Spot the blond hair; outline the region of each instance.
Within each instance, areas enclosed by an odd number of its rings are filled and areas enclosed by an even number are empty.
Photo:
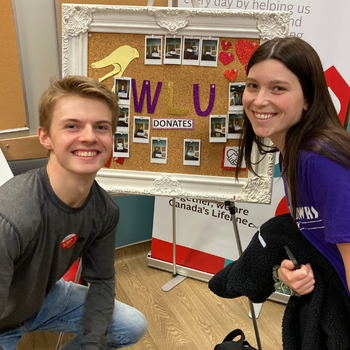
[[[92,78],[83,76],[71,75],[57,81],[56,78],[50,78],[50,85],[47,90],[43,94],[38,104],[39,120],[39,124],[50,136],[50,130],[52,121],[52,117],[57,101],[66,96],[76,96],[88,98],[94,98],[107,104],[112,113],[112,134],[115,134],[119,116],[118,96],[101,83]]]

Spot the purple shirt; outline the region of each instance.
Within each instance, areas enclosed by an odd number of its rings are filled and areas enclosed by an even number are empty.
[[[327,158],[316,153],[308,151],[301,151],[299,156],[297,173],[298,183],[301,194],[301,198],[297,198],[297,215],[296,222],[300,230],[304,235],[331,263],[338,273],[348,293],[345,270],[342,258],[336,244],[350,242],[350,169],[342,166],[334,161]],[[284,178],[284,186],[288,205],[289,205],[288,190],[285,177]]]

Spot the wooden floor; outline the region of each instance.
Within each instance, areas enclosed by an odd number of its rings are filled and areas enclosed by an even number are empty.
[[[139,309],[147,318],[149,325],[148,331],[138,344],[127,349],[134,350],[213,350],[216,344],[220,343],[227,334],[234,329],[239,328],[245,331],[246,338],[252,346],[257,347],[252,319],[248,317],[249,307],[247,298],[225,299],[215,296],[208,288],[207,283],[188,278],[169,292],[162,292],[161,287],[173,277],[171,273],[156,269],[147,266],[147,255],[152,244],[148,242],[117,250],[115,262],[116,272],[116,298]],[[263,306],[257,321],[263,350],[282,350],[281,333],[281,323],[285,305],[267,300]],[[38,332],[29,334],[22,338],[17,348],[19,350],[48,350],[55,349],[58,334]],[[71,337],[68,333],[65,337],[65,341]]]

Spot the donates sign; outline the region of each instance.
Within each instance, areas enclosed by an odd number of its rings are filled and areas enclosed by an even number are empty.
[[[152,128],[155,129],[194,129],[194,119],[165,119],[153,118],[152,121]]]

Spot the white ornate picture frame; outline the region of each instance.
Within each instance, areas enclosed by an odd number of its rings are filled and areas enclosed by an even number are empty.
[[[62,4],[62,70],[63,76],[72,75],[88,75],[88,32],[117,33],[130,33],[141,34],[195,36],[245,38],[259,38],[261,43],[276,37],[284,37],[288,35],[289,19],[289,12],[249,11],[189,9],[153,7]],[[241,178],[236,181],[233,173],[231,177],[208,176],[109,169],[104,168],[99,171],[96,178],[99,184],[112,194],[154,195],[182,197],[222,201],[235,199],[239,201],[262,203],[271,203],[272,183],[275,163],[274,156],[270,154],[259,162],[259,157],[256,151],[253,162],[257,164],[254,169],[259,176],[249,173],[248,178]]]

